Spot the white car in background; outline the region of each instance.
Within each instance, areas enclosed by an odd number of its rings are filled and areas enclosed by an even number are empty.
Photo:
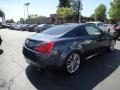
[[[92,24],[98,27],[104,31],[109,32],[110,32],[110,27],[106,27],[108,26],[102,22],[87,22],[88,24]]]

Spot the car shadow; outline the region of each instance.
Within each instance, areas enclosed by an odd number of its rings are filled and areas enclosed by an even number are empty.
[[[39,90],[91,90],[96,86],[102,81],[106,78],[108,77],[119,67],[120,63],[120,51],[118,50],[114,50],[114,51],[110,53],[108,52],[102,53],[102,54],[92,58],[86,61],[81,64],[80,69],[78,72],[73,75],[66,75],[58,70],[54,71],[48,71],[50,70],[43,71],[45,72],[35,70],[32,66],[28,66],[26,69],[26,74],[31,83]]]

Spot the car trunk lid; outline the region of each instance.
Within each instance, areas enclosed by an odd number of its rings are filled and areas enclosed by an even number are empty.
[[[49,42],[54,40],[56,38],[60,37],[62,35],[51,35],[39,34],[35,34],[37,35],[33,35],[28,38],[27,39],[25,42],[25,46],[30,49],[32,50],[36,47]]]

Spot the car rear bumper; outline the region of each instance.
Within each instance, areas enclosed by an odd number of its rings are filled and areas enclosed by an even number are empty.
[[[49,54],[39,53],[29,49],[28,48],[24,46],[23,49],[23,53],[27,63],[30,64],[31,64],[37,67],[43,68],[52,67],[56,67],[54,68],[58,67],[58,68],[62,67],[63,63],[64,60],[62,59],[60,55],[56,54]]]

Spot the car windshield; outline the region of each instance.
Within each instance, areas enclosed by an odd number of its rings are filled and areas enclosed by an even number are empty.
[[[53,27],[46,30],[41,33],[43,34],[54,35],[58,35],[63,34],[70,31],[70,30],[74,29],[77,25],[60,25]]]

